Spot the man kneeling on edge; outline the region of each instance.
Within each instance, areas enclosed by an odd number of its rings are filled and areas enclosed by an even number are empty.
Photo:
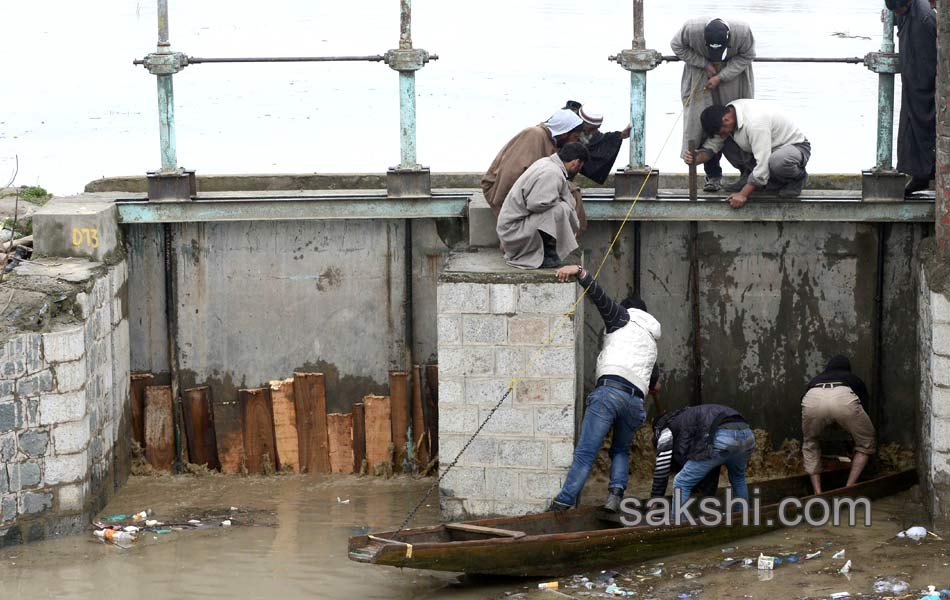
[[[755,190],[776,191],[783,199],[800,196],[807,179],[806,166],[810,157],[811,149],[810,143],[796,125],[768,103],[753,99],[739,99],[724,105],[708,106],[700,115],[701,124],[708,138],[698,150],[684,153],[685,164],[703,164],[721,152],[740,173],[740,179],[724,189],[732,193],[727,200],[733,208],[741,208]]]
[[[563,259],[578,247],[576,235],[580,227],[575,200],[567,179],[579,172],[589,157],[588,151],[582,143],[572,142],[567,144],[556,153],[535,161],[516,181],[504,201],[497,222],[496,229],[508,265],[528,269],[559,267]]]
[[[576,275],[578,283],[587,289],[587,296],[597,307],[605,324],[604,346],[597,359],[597,384],[586,400],[586,406],[572,463],[562,488],[547,510],[552,511],[567,510],[575,504],[592,468],[594,460],[608,431],[613,427],[613,437],[609,452],[611,463],[608,497],[604,508],[615,512],[619,509],[628,480],[630,448],[636,431],[645,419],[644,400],[646,390],[656,394],[658,371],[656,366],[657,348],[656,341],[661,335],[661,325],[648,311],[642,300],[630,298],[619,304],[611,299],[586,269],[576,265],[568,265],[559,269],[556,274],[559,281],[568,281]]]
[[[731,407],[714,404],[704,404],[688,407],[664,414],[656,419],[653,426],[656,457],[651,497],[664,497],[671,470],[679,470],[673,481],[674,501],[678,495],[681,505],[685,504],[696,487],[710,474],[717,479],[721,465],[726,465],[734,498],[749,499],[745,473],[748,461],[755,446],[754,434],[743,416]]]
[[[803,459],[805,471],[809,474],[816,494],[822,493],[820,477],[821,467],[820,437],[824,429],[835,421],[855,439],[855,452],[846,486],[851,486],[855,484],[876,448],[874,426],[861,404],[867,402],[868,392],[862,380],[851,373],[849,358],[839,355],[830,359],[825,370],[810,381],[802,401]]]

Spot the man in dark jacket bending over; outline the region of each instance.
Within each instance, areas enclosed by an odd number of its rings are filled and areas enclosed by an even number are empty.
[[[755,446],[754,434],[743,416],[732,408],[715,404],[705,404],[683,408],[663,415],[656,419],[653,426],[656,455],[652,492],[652,497],[664,497],[671,470],[679,470],[673,481],[674,495],[679,494],[681,505],[686,502],[694,489],[709,475],[717,480],[721,465],[727,466],[734,497],[749,500],[745,474],[748,461]]]
[[[576,265],[566,265],[556,272],[558,280],[564,282],[575,276],[579,284],[587,289],[587,296],[597,307],[605,323],[604,346],[597,359],[597,383],[595,389],[588,395],[579,438],[574,452],[573,461],[562,488],[548,509],[552,511],[566,510],[574,505],[590,473],[595,458],[608,431],[613,427],[613,437],[609,454],[611,458],[610,481],[605,509],[618,512],[629,477],[629,454],[635,432],[645,419],[644,400],[646,393],[655,389],[658,376],[656,365],[657,350],[656,341],[661,336],[661,327],[658,321],[646,311],[646,305],[640,299],[627,299],[620,305],[610,298],[586,269]]]

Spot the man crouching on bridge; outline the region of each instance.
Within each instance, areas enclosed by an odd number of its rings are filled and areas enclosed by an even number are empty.
[[[646,305],[639,298],[629,298],[619,304],[610,298],[586,269],[575,264],[559,268],[556,274],[559,281],[565,282],[575,275],[579,284],[588,289],[587,295],[596,306],[605,323],[604,346],[597,359],[597,385],[587,398],[579,437],[563,487],[547,511],[564,511],[574,506],[592,468],[594,460],[608,431],[613,427],[613,437],[609,452],[611,463],[608,496],[604,509],[618,512],[628,482],[630,450],[635,433],[645,419],[644,400],[647,390],[655,394],[658,376],[656,340],[661,336],[661,324],[647,312]]]
[[[734,209],[743,207],[755,190],[776,191],[781,198],[792,198],[800,195],[807,180],[806,166],[811,155],[811,146],[807,139],[795,124],[769,103],[753,99],[739,99],[724,105],[711,105],[700,114],[701,125],[708,138],[698,150],[684,153],[685,164],[703,164],[721,152],[733,166],[740,171],[740,179],[725,189],[731,193],[727,200]]]

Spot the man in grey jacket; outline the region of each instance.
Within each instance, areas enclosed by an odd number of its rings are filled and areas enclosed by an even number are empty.
[[[740,99],[725,105],[714,105],[705,109],[701,115],[703,129],[709,137],[699,150],[685,153],[684,160],[687,164],[703,164],[721,151],[731,164],[740,171],[739,190],[728,197],[731,207],[738,209],[745,205],[751,193],[757,190],[776,191],[781,198],[799,197],[807,180],[806,166],[810,157],[811,147],[807,139],[795,124],[769,103],[752,99]]]
[[[496,228],[507,263],[512,266],[527,269],[558,267],[563,259],[578,246],[576,239],[580,226],[576,203],[568,181],[569,177],[579,172],[590,156],[583,143],[573,142],[567,144],[556,153],[535,161],[516,181],[505,199],[498,217]]]
[[[755,42],[749,26],[743,22],[731,20],[727,22],[719,18],[696,18],[686,22],[670,42],[674,53],[684,64],[681,86],[681,97],[684,105],[682,155],[686,152],[690,139],[700,146],[705,139],[700,120],[701,111],[714,104],[726,104],[738,99],[754,97],[754,79],[752,63],[755,57]],[[713,158],[703,163],[705,174],[704,191],[715,192],[721,189],[722,169],[720,165],[721,154],[717,153]],[[731,191],[740,191],[736,189],[727,188]]]

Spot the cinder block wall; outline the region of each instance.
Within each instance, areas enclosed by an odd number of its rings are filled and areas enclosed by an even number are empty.
[[[918,430],[920,434],[918,457],[918,470],[927,504],[927,509],[933,523],[944,526],[950,522],[950,299],[946,293],[932,289],[928,280],[927,269],[924,265],[920,270],[920,290],[918,304],[919,316],[918,325],[921,380]]]
[[[46,259],[18,268],[52,280],[69,281],[70,293],[52,300],[70,307],[68,314],[61,314],[44,325],[41,331],[23,331],[6,340],[0,352],[0,547],[83,530],[92,515],[100,510],[129,473],[129,336],[126,287],[127,269],[124,261],[112,266],[86,262],[77,268],[66,259]]]
[[[482,253],[454,255],[449,260],[438,285],[439,424],[441,469],[445,470],[502,397],[513,379],[522,374],[513,390],[443,480],[440,487],[443,518],[454,519],[492,515],[515,515],[543,509],[558,492],[572,458],[575,429],[575,407],[581,384],[580,367],[583,316],[579,314],[566,318],[559,329],[556,325],[571,308],[582,290],[574,283],[556,283],[552,271],[521,271],[506,266],[497,250]]]

